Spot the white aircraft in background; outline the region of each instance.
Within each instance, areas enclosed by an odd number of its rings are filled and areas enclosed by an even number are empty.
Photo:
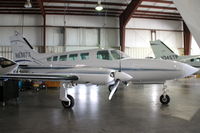
[[[155,83],[164,84],[166,80],[169,80],[181,78],[188,76],[196,72],[197,69],[189,65],[178,62],[172,61],[157,60],[147,59],[133,59],[127,56],[123,53],[118,50],[109,49],[107,50],[103,49],[87,50],[68,52],[57,54],[41,54],[35,51],[25,38],[23,38],[18,32],[14,36],[10,37],[11,44],[14,57],[14,60],[23,65],[19,68],[24,72],[34,73],[41,72],[52,72],[54,71],[62,73],[66,71],[70,72],[72,70],[68,70],[78,67],[83,68],[81,67],[91,68],[95,67],[96,68],[101,68],[118,71],[117,75],[116,73],[115,83],[108,86],[111,91],[109,98],[110,100],[116,91],[118,87],[120,80],[123,83],[127,84],[127,80],[124,80],[124,76],[120,76],[118,73],[122,72],[126,74],[131,78],[133,83]],[[166,93],[166,88],[164,85],[163,89],[163,93],[160,97],[160,102],[167,105],[170,101],[170,97]],[[88,78],[83,76],[82,78]]]
[[[132,77],[123,72],[119,72],[114,70],[110,70],[105,68],[83,68],[85,67],[79,68],[75,68],[69,69],[66,71],[62,71],[62,73],[60,73],[60,71],[47,72],[39,73],[14,73],[16,72],[19,65],[16,63],[10,60],[3,57],[0,57],[0,79],[20,79],[18,80],[25,79],[30,79],[53,80],[57,80],[62,81],[61,87],[60,90],[60,98],[62,105],[66,108],[72,108],[74,105],[74,99],[72,96],[67,93],[67,89],[71,87],[75,84],[79,84],[88,83],[100,85],[113,85],[112,88],[118,87],[115,84],[116,80],[119,78],[127,82],[132,79]],[[112,97],[114,93],[111,90],[109,97],[113,98]]]
[[[151,46],[155,56],[155,58],[160,58],[166,60],[173,60],[182,62],[190,65],[197,68],[200,68],[200,55],[190,56],[191,55],[187,56],[179,56],[176,54],[168,47],[161,41],[160,40],[156,40],[154,41],[150,41]]]

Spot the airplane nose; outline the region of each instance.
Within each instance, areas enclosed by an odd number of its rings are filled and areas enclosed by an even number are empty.
[[[115,74],[115,79],[119,79],[121,81],[125,81],[123,82],[128,81],[132,80],[133,77],[130,75],[124,72],[122,72],[116,71]]]
[[[198,70],[199,72],[199,69],[191,66],[187,64],[183,63],[179,63],[179,65],[178,65],[180,68],[182,72],[182,77],[186,77],[191,75],[197,72]]]
[[[187,64],[184,64],[183,69],[185,76],[186,77],[191,75],[197,72],[198,70],[199,72],[199,69],[191,66]]]

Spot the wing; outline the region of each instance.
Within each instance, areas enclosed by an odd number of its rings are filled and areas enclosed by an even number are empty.
[[[8,73],[10,74],[5,74],[1,76],[1,78],[16,79],[31,79],[46,80],[66,80],[64,81],[68,80],[72,80],[74,81],[78,80],[78,76],[72,75],[61,74],[59,73],[60,74],[56,73]]]

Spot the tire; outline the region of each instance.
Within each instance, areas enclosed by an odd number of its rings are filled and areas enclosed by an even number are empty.
[[[160,98],[160,102],[165,105],[169,103],[170,101],[170,97],[167,95],[163,96],[165,95],[161,95]]]
[[[67,97],[68,97],[70,101],[61,101],[62,104],[64,108],[68,108],[69,109],[73,107],[74,105],[74,99],[71,95],[67,95]]]

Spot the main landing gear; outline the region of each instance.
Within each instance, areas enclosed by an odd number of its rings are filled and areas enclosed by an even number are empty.
[[[167,86],[165,85],[163,85],[163,93],[160,97],[160,101],[163,105],[167,105],[170,101],[170,98],[168,94],[167,96]]]
[[[66,108],[71,109],[74,105],[75,101],[74,103],[74,98],[70,95],[68,93],[68,88],[73,87],[69,84],[71,83],[67,83],[63,82],[61,83],[60,92],[60,97],[61,103],[65,109]]]

